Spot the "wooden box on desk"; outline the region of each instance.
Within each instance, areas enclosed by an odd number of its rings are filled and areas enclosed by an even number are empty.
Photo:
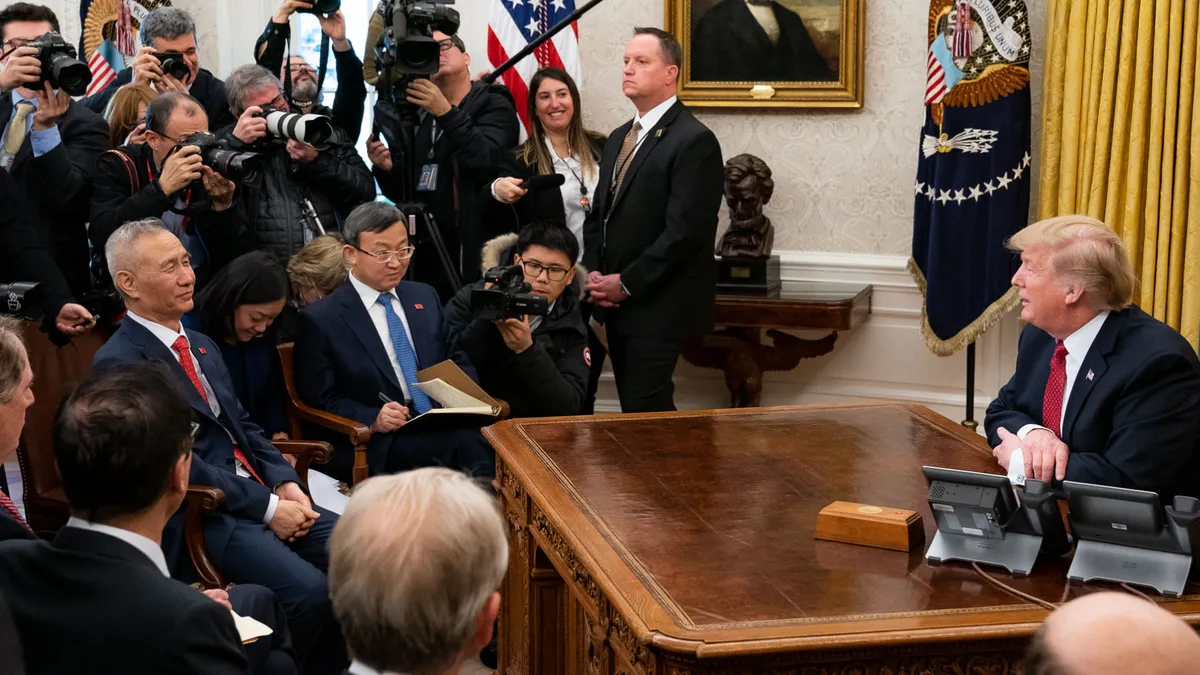
[[[924,543],[924,530],[920,514],[910,510],[874,506],[840,501],[835,501],[819,512],[813,538],[902,551],[908,551],[922,548]]]

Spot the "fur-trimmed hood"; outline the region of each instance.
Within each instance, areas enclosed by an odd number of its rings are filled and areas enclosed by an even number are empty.
[[[507,265],[512,258],[519,238],[518,233],[509,233],[493,238],[485,243],[481,252],[481,274],[492,268],[503,264]],[[587,269],[581,264],[576,264],[576,270],[575,283],[581,300],[583,296],[584,285],[581,280],[587,277]]]

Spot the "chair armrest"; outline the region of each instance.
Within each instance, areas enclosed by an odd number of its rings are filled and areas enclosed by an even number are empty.
[[[215,510],[225,501],[225,495],[221,489],[204,486],[189,486],[185,500],[185,522],[184,526],[185,542],[191,560],[202,585],[206,589],[223,589],[227,584],[226,580],[210,558],[205,544],[203,516],[204,512]]]
[[[295,469],[305,490],[308,491],[308,472],[313,462],[322,463],[328,462],[333,452],[333,447],[330,443],[322,441],[289,440],[287,441],[273,441],[273,445],[282,453],[290,454],[296,457]]]
[[[507,420],[511,413],[511,407],[509,403],[502,399],[493,399],[499,404],[500,410],[500,414],[496,417],[497,421]]]
[[[306,421],[348,436],[352,445],[366,444],[371,437],[371,430],[366,426],[352,420],[335,415],[312,407],[296,399],[291,399],[289,403],[298,417]]]

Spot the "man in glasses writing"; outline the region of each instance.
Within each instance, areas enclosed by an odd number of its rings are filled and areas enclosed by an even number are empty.
[[[503,263],[520,265],[533,294],[546,298],[550,309],[545,317],[526,317],[493,322],[475,318],[471,311],[471,290],[486,287],[483,281],[463,288],[446,307],[446,327],[448,335],[465,349],[480,376],[480,383],[489,394],[507,401],[513,417],[568,415],[580,414],[588,380],[591,356],[588,350],[588,336],[580,311],[580,289],[575,280],[579,242],[564,224],[542,221],[528,224],[520,232],[490,241],[484,248],[484,268],[490,268]]]

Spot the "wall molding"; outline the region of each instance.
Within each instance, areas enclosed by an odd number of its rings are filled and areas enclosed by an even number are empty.
[[[925,405],[957,421],[964,417],[966,358],[962,353],[947,357],[934,356],[925,346],[920,335],[923,297],[907,269],[907,256],[801,251],[778,251],[781,261],[781,277],[786,281],[869,283],[873,286],[871,315],[859,327],[839,334],[837,345],[831,354],[802,362],[795,371],[764,373],[763,405],[839,402],[871,399],[913,402]],[[1019,323],[1015,312],[988,331],[977,345],[975,419],[981,422],[987,406],[1001,385],[1010,377],[1014,366]],[[675,375],[676,405],[683,410],[728,407],[728,395],[721,371],[696,367],[681,361]],[[620,412],[611,372],[604,373],[596,403],[596,412]]]

